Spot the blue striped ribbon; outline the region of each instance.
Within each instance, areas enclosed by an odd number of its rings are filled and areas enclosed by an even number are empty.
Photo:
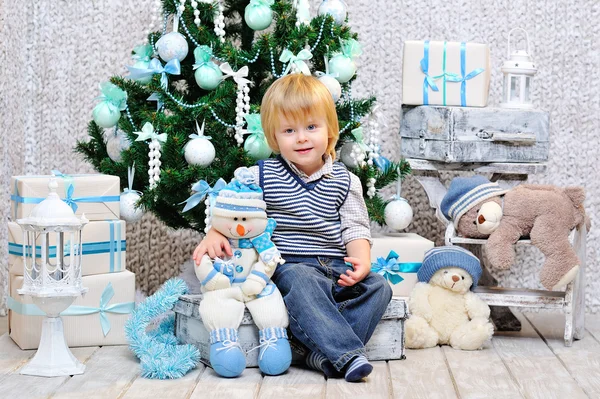
[[[122,271],[122,252],[126,251],[126,240],[122,238],[120,220],[109,220],[109,241],[86,243],[82,243],[82,255],[109,254],[109,261],[110,273]],[[23,256],[23,248],[25,248],[25,252],[27,256],[31,256],[33,250],[32,246],[8,242],[9,255]],[[57,255],[57,246],[49,246],[48,258],[55,258]],[[41,258],[41,246],[35,246],[35,258]],[[69,252],[66,250],[65,255]]]
[[[478,68],[474,70],[465,76],[466,70],[466,43],[462,41],[461,46],[461,77],[462,75],[461,82],[461,106],[466,107],[466,82],[471,79],[483,72],[485,68]]]
[[[118,240],[118,239],[113,242],[108,241],[88,243],[83,243],[83,250],[82,255],[88,255],[110,253],[111,246],[115,248],[116,253],[126,250],[126,240]],[[11,242],[9,242],[8,245],[10,255],[23,256],[23,245]],[[55,258],[57,249],[56,246],[49,246],[49,258]],[[36,258],[41,258],[41,246],[36,246]],[[31,256],[32,246],[26,246],[26,255]]]
[[[482,73],[486,69],[482,68],[475,69],[466,75],[466,42],[461,42],[460,48],[461,70],[461,75],[446,72],[447,50],[447,42],[444,42],[442,65],[442,74],[433,76],[429,76],[429,61],[430,45],[429,41],[424,41],[424,57],[421,61],[421,68],[425,76],[423,84],[423,105],[429,105],[428,92],[430,87],[435,92],[440,91],[434,80],[443,79],[443,85],[442,89],[443,97],[443,105],[447,105],[446,88],[447,82],[461,82],[461,106],[466,106],[466,82]]]
[[[430,41],[428,40],[424,42],[424,57],[420,63],[422,71],[425,75],[423,86],[423,105],[429,105],[428,94],[429,86],[435,92],[439,91],[439,89],[434,81],[443,78],[443,105],[446,105],[446,87],[447,81],[455,81],[451,79],[459,79],[458,75],[446,72],[447,42],[444,41],[443,48],[442,73],[438,75],[432,76],[429,75],[429,63]]]

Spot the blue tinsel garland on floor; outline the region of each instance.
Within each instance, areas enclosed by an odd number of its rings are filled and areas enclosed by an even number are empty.
[[[153,379],[171,379],[183,377],[189,370],[195,368],[200,358],[200,354],[197,348],[192,345],[178,345],[177,339],[174,334],[174,326],[175,316],[171,315],[165,318],[156,329],[146,332],[147,328],[152,320],[162,315],[173,308],[179,297],[187,292],[187,286],[183,280],[176,278],[166,281],[161,289],[138,305],[125,325],[125,331],[130,348],[140,360],[143,377]]]

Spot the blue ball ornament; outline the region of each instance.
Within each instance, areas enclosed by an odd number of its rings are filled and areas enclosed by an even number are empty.
[[[216,88],[220,83],[222,79],[223,74],[219,68],[213,63],[208,63],[201,66],[196,70],[194,75],[197,83],[199,87],[205,90],[212,90]]]
[[[329,71],[333,74],[337,73],[336,79],[341,83],[345,83],[349,81],[353,77],[356,72],[357,68],[355,62],[350,58],[342,54],[338,54],[332,58],[329,62]]]
[[[247,25],[252,29],[256,31],[264,30],[270,26],[272,22],[273,16],[272,10],[269,6],[262,4],[255,4],[252,0],[249,5],[245,9],[244,18]]]
[[[134,63],[133,68],[144,69],[149,69],[150,61],[138,61]],[[150,73],[150,75],[135,79],[135,81],[136,81],[142,84],[148,84],[152,79],[153,74],[152,76]]]
[[[248,154],[251,157],[256,160],[262,160],[271,157],[272,151],[263,135],[255,135],[253,134],[248,137],[244,144],[244,149]]]
[[[99,103],[94,107],[93,114],[93,118],[96,123],[100,126],[104,128],[111,128],[115,126],[120,118],[121,112],[109,103],[104,101]]]

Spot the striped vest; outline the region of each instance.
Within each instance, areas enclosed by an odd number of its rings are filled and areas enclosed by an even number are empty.
[[[280,156],[275,159],[269,159],[259,162],[260,185],[263,190],[264,200],[267,205],[267,216],[276,219],[277,224],[272,240],[282,254],[296,255],[340,257],[346,256],[345,246],[342,240],[339,209],[348,195],[350,184],[350,174],[341,163],[333,163],[333,178],[322,178],[314,182],[306,183],[290,169],[289,165]]]

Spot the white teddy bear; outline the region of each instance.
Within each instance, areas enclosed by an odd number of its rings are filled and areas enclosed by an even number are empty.
[[[406,348],[418,349],[433,347],[439,344],[450,344],[454,349],[472,350],[481,349],[485,343],[491,339],[494,331],[493,325],[489,321],[490,311],[489,306],[471,291],[477,284],[482,272],[479,259],[469,251],[457,246],[436,247],[427,252],[418,273],[419,282],[412,291],[409,301],[410,317],[406,323]]]

